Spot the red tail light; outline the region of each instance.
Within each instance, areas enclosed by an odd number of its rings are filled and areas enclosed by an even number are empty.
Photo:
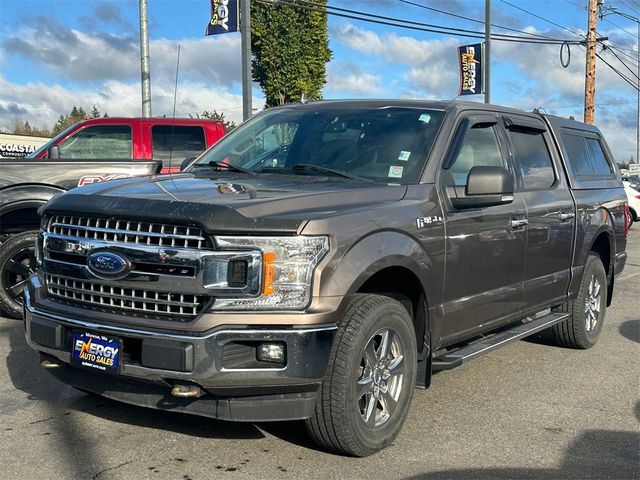
[[[635,197],[636,199],[640,199],[640,195],[636,195]]]
[[[626,240],[628,238],[629,224],[630,216],[629,207],[627,203],[624,203],[624,236]]]

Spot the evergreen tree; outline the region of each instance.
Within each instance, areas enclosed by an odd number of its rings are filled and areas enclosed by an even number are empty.
[[[200,118],[217,120],[223,123],[227,133],[231,131],[236,128],[236,124],[232,121],[225,118],[225,114],[221,111],[220,113],[215,110],[211,112],[204,110],[201,115],[199,115]]]
[[[322,89],[326,81],[326,63],[331,59],[332,53],[329,47],[327,24],[327,17],[324,13],[316,12],[281,4],[273,5],[255,2],[252,6],[251,14],[252,46],[253,59],[252,64],[253,79],[260,84],[266,97],[266,106],[270,107],[287,103],[299,101],[303,92],[312,100],[322,98]],[[318,0],[318,3],[326,4],[326,0]]]
[[[62,131],[75,123],[79,121],[84,120],[91,118],[82,107],[78,107],[74,105],[72,109],[69,114],[65,115],[61,115],[56,123],[53,128],[53,134],[56,135]]]

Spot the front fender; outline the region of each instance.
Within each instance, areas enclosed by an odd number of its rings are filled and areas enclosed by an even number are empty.
[[[360,239],[338,258],[333,258],[322,272],[318,284],[323,286],[320,295],[325,296],[340,297],[354,293],[374,274],[387,267],[403,267],[409,270],[418,278],[426,295],[428,304],[433,305],[439,304],[435,295],[442,290],[441,286],[431,258],[417,240],[401,232],[395,231],[378,231]]]

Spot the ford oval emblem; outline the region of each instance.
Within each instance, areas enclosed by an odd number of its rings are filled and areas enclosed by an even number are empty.
[[[98,251],[90,254],[87,259],[87,265],[90,271],[95,275],[99,277],[106,277],[111,279],[116,278],[122,278],[129,273],[131,266],[129,260],[125,257],[117,253],[106,251]]]

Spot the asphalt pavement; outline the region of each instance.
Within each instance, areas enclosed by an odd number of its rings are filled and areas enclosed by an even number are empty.
[[[38,366],[38,356],[25,343],[21,321],[0,319],[0,422],[0,479],[166,479],[189,480],[216,478],[243,479],[431,479],[435,480],[518,479],[640,479],[640,224],[630,232],[628,265],[616,283],[616,290],[598,345],[585,352],[555,347],[538,338],[516,342],[452,370],[435,374],[430,390],[416,390],[408,420],[394,445],[380,453],[364,459],[345,458],[315,449],[300,423],[236,424],[130,406],[84,394],[60,383]]]

